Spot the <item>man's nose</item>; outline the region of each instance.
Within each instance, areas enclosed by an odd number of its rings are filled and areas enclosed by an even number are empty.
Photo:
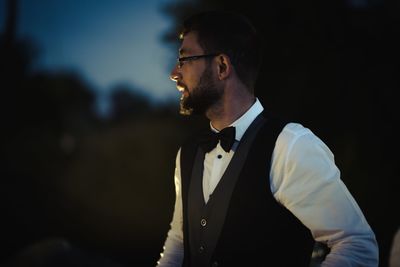
[[[170,74],[170,79],[173,81],[177,82],[179,78],[179,74],[180,75],[178,70],[177,63],[172,70]]]

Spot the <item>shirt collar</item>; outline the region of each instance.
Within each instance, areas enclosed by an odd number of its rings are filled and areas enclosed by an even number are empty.
[[[234,126],[236,131],[235,138],[238,141],[240,141],[244,134],[247,129],[254,120],[264,109],[257,97],[255,102],[244,114],[231,124],[228,126]],[[210,126],[213,131],[218,132],[211,124],[211,122],[210,121]]]

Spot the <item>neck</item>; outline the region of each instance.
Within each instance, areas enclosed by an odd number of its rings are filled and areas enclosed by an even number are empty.
[[[246,112],[250,109],[250,108],[255,102],[255,96],[251,94],[247,93],[239,96],[237,95],[231,95],[225,94],[223,98],[220,103],[218,103],[207,111],[206,114],[207,117],[210,121],[213,127],[219,131],[227,127],[239,118]]]

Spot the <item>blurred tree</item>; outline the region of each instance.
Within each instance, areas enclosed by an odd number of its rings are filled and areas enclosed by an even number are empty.
[[[95,121],[95,117],[92,109],[94,100],[93,94],[87,85],[75,74],[50,74],[46,73],[36,74],[31,73],[31,65],[37,55],[37,49],[33,42],[19,39],[16,35],[18,11],[18,1],[7,1],[7,20],[5,30],[0,36],[0,64],[1,104],[1,117],[2,129],[0,142],[2,155],[0,187],[0,201],[2,220],[1,234],[3,242],[0,251],[0,261],[3,261],[31,242],[46,235],[50,235],[60,230],[60,224],[52,224],[57,220],[57,216],[62,217],[62,211],[58,206],[58,182],[68,165],[71,154],[76,151],[79,144],[79,139],[91,128]]]
[[[151,109],[149,97],[144,94],[139,92],[139,90],[131,88],[131,86],[125,84],[121,84],[116,86],[112,89],[111,98],[111,116],[113,120],[119,121],[128,119],[133,117],[142,116],[147,113],[150,113]]]

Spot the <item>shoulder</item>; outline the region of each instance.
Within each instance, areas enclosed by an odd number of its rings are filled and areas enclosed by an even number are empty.
[[[189,134],[184,138],[182,143],[181,144],[181,150],[187,151],[185,150],[190,149],[197,148],[197,147],[206,134],[206,133],[210,131],[210,129],[203,128]]]
[[[320,150],[327,153],[331,156],[333,156],[331,152],[324,142],[317,136],[308,128],[299,123],[290,122],[285,125],[278,137],[275,145],[275,149],[277,153],[281,152],[285,152],[285,154],[295,153],[308,152],[315,150]]]
[[[285,147],[289,149],[304,136],[311,136],[315,135],[311,132],[311,130],[305,127],[301,124],[299,123],[289,122],[284,126],[277,139],[277,141],[276,145],[280,147]]]
[[[302,124],[293,122],[288,122],[283,128],[279,136],[278,135],[278,140],[283,141],[286,143],[292,143],[298,140],[299,138],[307,135],[312,136],[314,135],[311,130],[303,126]]]
[[[210,130],[208,129],[201,129],[195,132],[194,132],[186,137],[180,147],[180,155],[179,153],[181,166],[191,166],[192,162],[193,161],[196,154],[198,148],[201,142],[202,138],[204,139],[204,135]]]

